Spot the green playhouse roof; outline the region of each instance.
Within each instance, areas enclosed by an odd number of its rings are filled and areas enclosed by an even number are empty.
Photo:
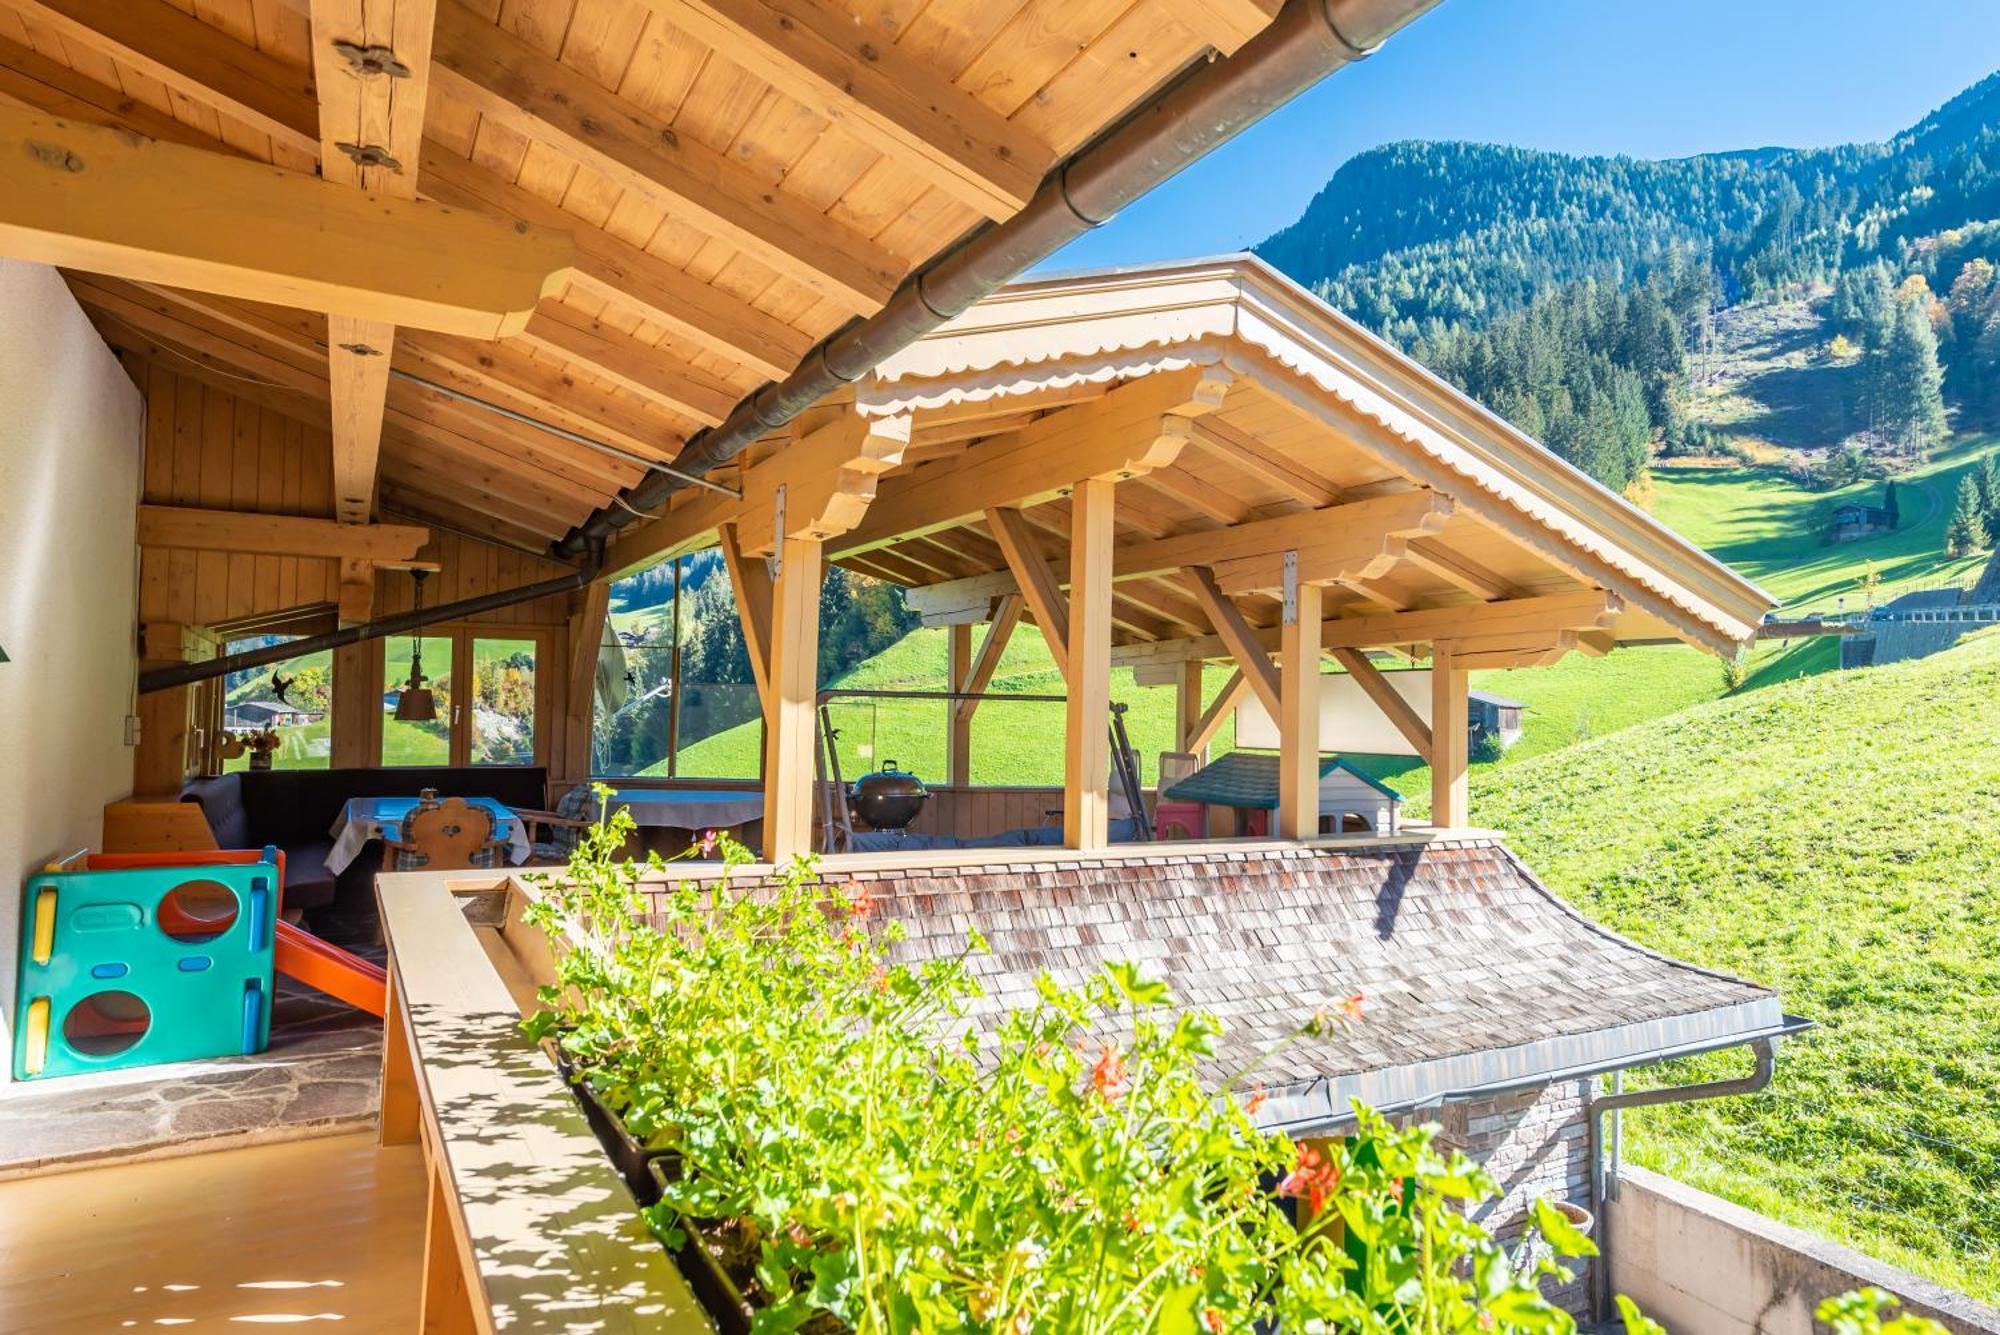
[[[1161,795],[1167,800],[1237,808],[1275,810],[1278,804],[1279,758],[1276,753],[1239,751],[1226,754],[1168,788]],[[1338,756],[1324,760],[1319,772],[1322,781],[1338,769],[1397,802],[1403,801],[1400,793],[1358,770]]]

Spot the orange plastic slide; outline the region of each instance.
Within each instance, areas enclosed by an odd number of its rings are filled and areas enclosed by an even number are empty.
[[[379,1017],[386,1010],[386,976],[382,968],[280,919],[274,937],[274,965],[277,971]],[[262,850],[215,850],[211,851],[98,854],[90,856],[85,866],[92,870],[251,863],[263,859]],[[282,909],[283,852],[279,851],[280,905]]]

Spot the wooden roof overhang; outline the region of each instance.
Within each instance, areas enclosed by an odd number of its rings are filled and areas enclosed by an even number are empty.
[[[393,318],[395,311],[322,314],[292,288],[190,288],[71,270],[74,291],[110,342],[334,431],[341,518],[365,519],[378,479],[381,507],[542,549],[764,383],[792,373],[819,338],[882,305],[909,274],[980,224],[1016,214],[1051,168],[1192,64],[1239,48],[1272,20],[1278,0],[1120,0],[1112,4],[958,0],[888,6],[845,0],[5,0],[0,5],[0,103],[309,175],[422,210],[439,204],[574,236],[574,263],[494,341]],[[390,373],[391,368],[532,418],[512,419]],[[207,182],[183,175],[182,190],[200,197]],[[268,220],[241,216],[246,234]]]
[[[1276,649],[1288,559],[1301,583],[1324,586],[1322,646],[1338,659],[1365,649],[1420,653],[1449,638],[1462,668],[1549,663],[1574,650],[1599,655],[1617,643],[1678,639],[1724,655],[1749,640],[1774,599],[1250,256],[1018,282],[888,361],[852,392],[746,458],[743,502],[685,492],[667,516],[629,528],[612,551],[614,567],[713,543],[724,523],[744,553],[768,552],[780,484],[786,532],[825,536],[827,558],[909,588],[911,601],[934,625],[1022,615],[1046,626],[1060,620],[1072,487],[1089,477],[1116,478],[1112,661],[1138,666],[1236,657],[1244,645]]]

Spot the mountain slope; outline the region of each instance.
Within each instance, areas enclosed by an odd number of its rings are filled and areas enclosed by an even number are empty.
[[[1820,1027],[1785,1047],[1769,1094],[1656,1109],[1628,1119],[1628,1145],[1637,1160],[1990,1299],[2000,1298],[2000,1012],[2000,904],[1990,891],[2000,874],[2000,727],[1988,707],[2000,688],[2000,638],[1989,634],[1931,659],[1862,672],[1816,676],[1702,706],[1479,777],[1472,801],[1481,823],[1507,830],[1514,847],[1556,889],[1600,921],[1664,952],[1778,986],[1788,1007]],[[1660,1078],[1680,1083],[1741,1069],[1742,1056],[1701,1058]]]
[[[1595,275],[1636,273],[1706,255],[1724,278],[1726,296],[1759,295],[1785,285],[1824,278],[1844,259],[1894,253],[1903,241],[1970,220],[2000,215],[2000,73],[1971,87],[1917,125],[1886,143],[1813,150],[1761,149],[1664,161],[1569,155],[1486,144],[1410,141],[1365,151],[1342,166],[1297,221],[1257,247],[1262,256],[1367,324],[1409,338],[1429,319],[1478,322],[1521,305],[1538,288]]]

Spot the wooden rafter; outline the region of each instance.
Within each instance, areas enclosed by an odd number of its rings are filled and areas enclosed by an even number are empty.
[[[440,0],[433,76],[439,88],[499,123],[587,165],[678,218],[856,312],[871,312],[888,299],[904,266],[887,252],[795,197],[778,192],[739,163],[673,131],[591,79],[453,0]]]
[[[1277,489],[1296,501],[1316,510],[1339,503],[1340,492],[1302,466],[1272,447],[1215,416],[1198,422],[1193,436],[1197,444],[1246,474]]]
[[[741,395],[723,379],[688,365],[676,363],[656,350],[594,320],[551,302],[533,315],[517,341],[560,360],[580,367],[645,400],[707,426],[721,422]]]
[[[1053,150],[895,46],[893,33],[872,30],[843,8],[818,0],[646,0],[662,17],[829,121],[990,218],[1005,218],[1025,205],[1054,161]]]
[[[1515,596],[1519,592],[1508,580],[1477,563],[1454,552],[1434,539],[1414,539],[1407,544],[1404,557],[1408,562],[1485,601],[1496,601]]]
[[[0,107],[0,247],[9,255],[91,272],[487,338],[514,332],[569,267],[570,237],[441,208],[427,202],[374,198],[307,176],[170,143],[136,140],[112,130]]]
[[[286,65],[240,43],[224,31],[163,0],[10,0],[16,9],[56,29],[65,42],[112,57],[193,102],[213,108],[270,136],[273,143],[310,159],[318,155],[319,137],[310,71]]]
[[[425,145],[422,180],[425,194],[444,202],[515,218],[538,226],[571,228],[576,235],[576,262],[572,284],[602,299],[620,302],[675,335],[770,378],[781,378],[792,370],[813,342],[809,335],[636,246],[583,223],[577,216],[441,146]]]

